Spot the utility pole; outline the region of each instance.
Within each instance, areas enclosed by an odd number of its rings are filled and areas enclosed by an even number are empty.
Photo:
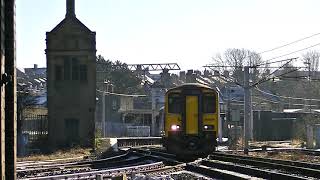
[[[151,136],[155,136],[157,135],[155,131],[156,129],[156,105],[155,98],[152,98],[152,112],[151,127]]]
[[[109,81],[105,80],[104,79],[103,85],[102,100],[102,129],[103,137],[106,137],[106,101],[105,97],[107,92],[109,92]]]
[[[106,122],[105,116],[106,118],[105,113],[105,106],[106,108],[105,103],[105,91],[103,91],[102,94],[102,129],[103,137],[104,139],[106,134],[105,131],[105,120]]]
[[[250,132],[251,108],[251,100],[250,102],[251,94],[249,82],[250,78],[249,77],[249,66],[245,66],[244,69],[244,153],[247,154],[248,154],[249,147],[248,143],[250,136]]]
[[[228,97],[227,108],[227,112],[225,113],[227,118],[226,117],[227,121],[227,131],[228,129],[227,133],[228,137],[230,137],[230,133],[229,128],[231,125],[231,105],[230,100],[231,102],[230,96],[230,92],[231,88],[229,84],[227,86]]]
[[[253,110],[252,106],[253,108],[252,101],[252,91],[251,87],[249,87],[249,112],[250,113],[249,120],[249,140],[252,141],[253,139],[253,112],[252,108]],[[251,76],[249,73],[249,81],[250,83]],[[250,86],[250,84],[248,85]]]
[[[310,96],[310,99],[312,95],[310,94],[312,94],[311,79],[311,60],[309,57],[308,62],[308,81],[309,85],[308,83],[309,89],[308,87],[309,93],[308,92],[309,96],[308,99]],[[312,107],[311,104],[312,104],[310,100],[309,102],[309,111],[311,112],[312,111]]]

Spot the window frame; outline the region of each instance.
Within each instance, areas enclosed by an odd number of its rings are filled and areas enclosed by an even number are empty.
[[[212,93],[204,93],[202,97],[202,112],[206,114],[212,114],[217,113],[217,96],[216,94],[211,92]],[[208,97],[213,97],[214,103],[210,103],[210,101],[208,101]],[[213,108],[205,108],[208,104],[212,104],[214,105]],[[206,103],[207,101],[207,104]],[[211,110],[213,111],[210,111]]]
[[[182,108],[182,98],[183,100],[181,93],[177,93],[176,92],[168,94],[168,110],[167,108],[168,113],[175,114],[181,114],[183,109]],[[178,99],[174,102],[170,103],[170,99],[174,97],[171,97],[175,95],[179,95],[176,97],[180,99]],[[173,106],[171,105],[175,104],[178,105],[174,107],[176,108],[172,109]]]

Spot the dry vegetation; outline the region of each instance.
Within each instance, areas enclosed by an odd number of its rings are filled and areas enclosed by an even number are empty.
[[[316,163],[320,164],[320,156],[310,155],[304,154],[306,153],[295,151],[297,152],[263,152],[259,151],[261,152],[250,152],[248,156],[258,157],[265,158],[275,159],[284,160],[296,161],[312,163]],[[228,153],[242,155],[244,155],[243,152],[239,151],[232,151]]]
[[[259,141],[255,141],[249,142],[250,148],[261,148],[262,146],[266,146],[272,148],[301,148],[304,143],[304,141],[297,139],[290,141],[265,141],[267,142]]]
[[[25,108],[23,112],[24,117],[25,116],[38,115],[46,115],[48,114],[48,110],[47,108],[39,107],[27,107],[29,108]]]
[[[88,149],[78,148],[72,148],[74,149],[64,150],[59,150],[53,153],[49,154],[36,154],[25,157],[18,158],[18,161],[40,161],[58,159],[73,158],[77,158],[81,159],[85,157],[90,155],[90,151],[93,149],[86,148]]]
[[[295,152],[250,152],[249,155],[250,156],[265,158],[278,159],[283,160],[300,161],[312,163],[320,163],[320,156],[308,155],[302,152],[297,151]],[[296,139],[296,140],[280,142],[273,141],[275,142],[270,141],[266,142],[250,142],[249,144],[251,148],[256,148],[266,146],[266,147],[275,148],[300,148],[301,146],[304,142]],[[242,139],[239,139],[237,145],[235,146],[237,150],[241,150],[243,148],[242,145]],[[243,155],[243,152],[237,151],[232,151],[229,153],[235,154],[239,154]]]
[[[248,154],[251,156],[266,158],[279,159],[283,160],[300,161],[312,163],[320,163],[320,157],[318,156],[311,155],[307,155],[303,153],[299,152],[283,152],[273,153],[275,152],[270,153],[266,152],[256,152]]]

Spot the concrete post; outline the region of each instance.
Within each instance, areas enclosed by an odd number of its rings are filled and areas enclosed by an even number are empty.
[[[156,136],[156,131],[155,133],[156,129],[156,105],[155,98],[152,98],[152,115],[151,130],[151,136]]]
[[[249,98],[249,106],[248,104],[249,108],[250,115],[249,118],[249,140],[251,140],[252,142],[253,138],[253,118],[252,103],[252,92],[250,86],[249,89],[249,96],[248,94]],[[249,81],[250,79],[250,73],[249,75]]]
[[[106,129],[105,125],[106,117],[105,119],[106,115],[105,117],[106,112],[105,97],[105,93],[103,90],[102,95],[102,120],[101,118],[102,124],[102,129],[103,137],[107,136],[106,135],[105,129]]]
[[[314,147],[314,139],[313,126],[309,125],[307,125],[307,148],[309,149],[313,149]]]
[[[320,124],[315,124],[313,128],[314,137],[313,135],[314,138],[315,146],[315,148],[319,149],[320,147]]]
[[[223,132],[222,125],[222,120],[220,116],[220,108],[218,108],[218,140],[221,144],[222,140],[223,133],[222,130]],[[219,92],[218,94],[218,102],[219,100]]]
[[[103,175],[102,174],[98,174],[97,176],[96,174],[96,180],[103,180]]]
[[[244,153],[247,154],[248,154],[249,146],[248,141],[250,137],[250,118],[251,114],[250,103],[250,96],[249,77],[249,68],[250,67],[246,66],[244,68]]]

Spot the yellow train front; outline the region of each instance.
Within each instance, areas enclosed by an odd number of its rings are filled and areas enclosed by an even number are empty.
[[[196,84],[184,84],[184,85],[168,90],[165,97],[164,124],[164,129],[165,133],[163,137],[163,145],[168,151],[182,156],[189,155],[199,155],[206,154],[215,150],[217,143],[216,139],[218,134],[218,125],[219,109],[218,94],[216,90],[207,86]]]

